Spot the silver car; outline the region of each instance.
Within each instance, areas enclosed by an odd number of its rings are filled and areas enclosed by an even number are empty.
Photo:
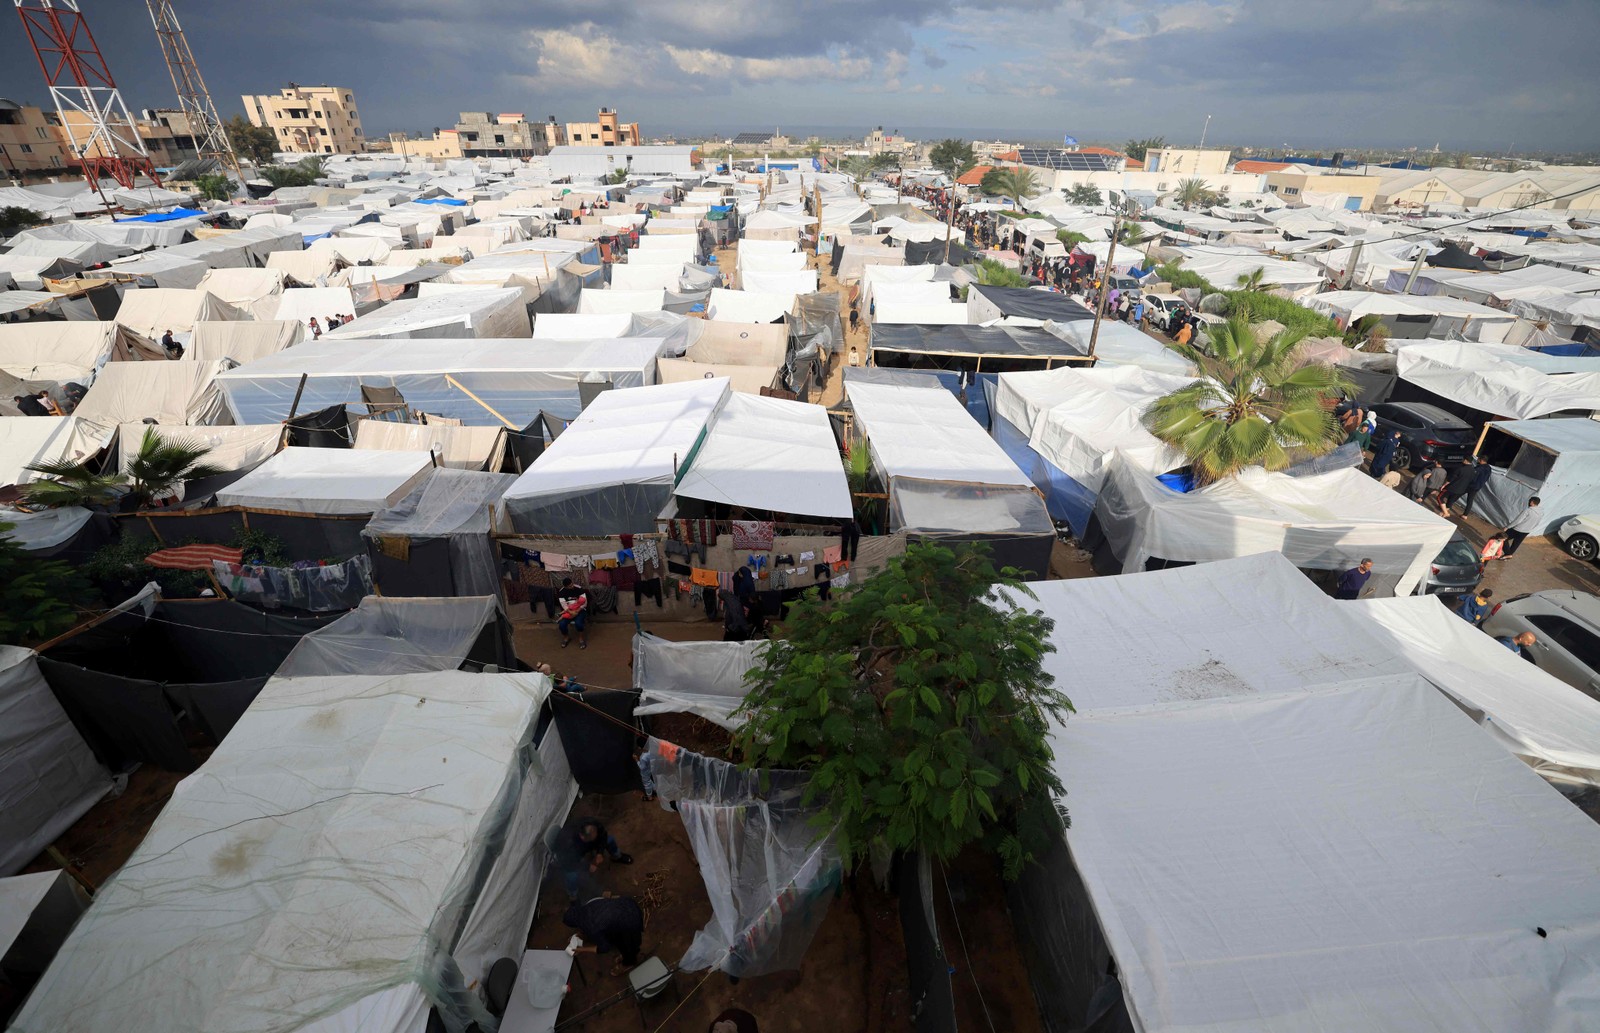
[[[1600,700],[1600,596],[1568,590],[1549,590],[1511,598],[1495,606],[1482,626],[1485,632],[1496,637],[1511,637],[1526,631],[1535,634],[1536,642],[1528,651],[1531,660],[1546,672]]]

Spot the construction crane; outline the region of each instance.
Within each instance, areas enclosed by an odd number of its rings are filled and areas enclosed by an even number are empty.
[[[172,3],[168,0],[147,0],[147,5],[183,112],[199,157],[214,159],[225,168],[232,169],[242,187],[244,179],[237,156],[199,70]]]
[[[72,151],[90,185],[110,207],[101,188],[101,178],[108,176],[126,189],[132,189],[141,173],[159,185],[160,181],[141,137],[76,0],[14,0],[45,78]]]

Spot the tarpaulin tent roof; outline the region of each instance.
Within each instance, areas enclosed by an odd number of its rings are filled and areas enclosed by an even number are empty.
[[[359,404],[361,385],[396,387],[413,410],[461,419],[471,425],[504,425],[494,415],[464,392],[469,391],[517,426],[524,426],[544,410],[566,418],[578,415],[578,381],[586,374],[599,373],[619,387],[645,386],[654,382],[656,357],[665,345],[661,337],[632,337],[593,341],[488,340],[484,339],[351,341],[326,339],[307,343],[227,372],[218,380],[238,423],[281,421],[287,417],[302,375],[307,375],[299,411],[306,412],[341,403]]]
[[[161,337],[167,330],[188,331],[199,321],[234,320],[244,318],[244,312],[203,291],[159,288],[146,288],[125,292],[115,320],[118,324],[152,339]]]
[[[0,645],[0,779],[0,875],[14,874],[52,843],[112,788],[111,779],[82,738],[40,674],[36,654],[19,646]],[[0,954],[5,954],[10,942],[0,942]]]
[[[501,426],[465,426],[446,424],[414,424],[368,419],[359,422],[353,448],[357,449],[420,451],[432,452],[441,466],[466,470],[479,470],[498,467],[505,450],[505,428]]]
[[[208,451],[203,462],[223,472],[235,472],[253,469],[276,453],[283,436],[282,424],[246,426],[191,426],[151,425],[137,422],[122,424],[118,429],[118,469],[126,472],[146,433],[153,433],[162,441],[204,446]]]
[[[1159,373],[1190,375],[1194,373],[1194,366],[1181,355],[1133,326],[1115,320],[1102,321],[1095,343],[1096,367],[1131,366]],[[1043,329],[1077,350],[1076,354],[1087,356],[1094,323],[1087,321],[1074,321],[1066,323],[1047,323]]]
[[[56,417],[0,417],[0,485],[23,484],[38,479],[41,475],[25,467],[59,459],[85,460],[96,452],[109,440],[110,434],[105,428],[82,421],[76,416]]]
[[[755,667],[769,643],[763,641],[727,642],[671,642],[648,632],[639,632],[633,638],[632,686],[642,692],[634,714],[690,713],[732,731],[744,724],[732,717],[750,689],[744,674]]]
[[[746,323],[708,319],[693,321],[690,325],[692,342],[684,353],[686,358],[694,362],[768,366],[781,366],[786,361],[788,344],[788,327],[780,324]]]
[[[284,289],[286,276],[282,270],[266,268],[209,269],[197,285],[197,289],[203,290],[226,302],[245,308],[265,297],[279,293]]]
[[[709,319],[727,322],[760,323],[772,323],[783,319],[794,306],[796,295],[792,293],[768,293],[756,291],[732,290],[713,287],[706,305],[706,312]]]
[[[683,266],[679,265],[626,264],[628,265],[612,265],[610,277],[611,289],[619,291],[646,291],[662,289],[677,291]]]
[[[1400,378],[1456,402],[1489,413],[1521,419],[1529,419],[1564,410],[1600,410],[1600,371],[1548,375],[1530,366],[1535,354],[1519,347],[1476,343],[1430,341],[1404,345],[1397,350],[1397,366]]]
[[[208,270],[208,266],[201,260],[177,254],[154,251],[115,260],[110,266],[96,271],[97,275],[140,284],[147,289],[153,288],[188,290],[195,288]]]
[[[444,290],[444,285],[422,284],[418,298],[394,301],[339,327],[323,336],[334,339],[433,338],[525,338],[531,336],[531,325],[520,288],[469,287]]]
[[[633,314],[625,312],[588,314],[538,313],[534,317],[533,338],[537,340],[590,340],[625,336],[629,332]]]
[[[74,259],[48,255],[11,253],[0,253],[0,289],[9,280],[18,287],[31,290],[45,290],[44,279],[63,279],[71,277],[82,271],[84,263]],[[85,248],[94,245],[80,245]]]
[[[579,295],[578,314],[610,314],[660,311],[664,306],[666,301],[664,290],[659,288],[648,290],[599,290],[585,287]]]
[[[989,438],[954,397],[944,392],[930,396],[919,389],[895,385],[849,382],[845,393],[855,412],[857,423],[866,434],[873,455],[885,476],[973,484],[1031,487],[1031,482],[1007,455]]]
[[[218,504],[312,514],[372,514],[395,504],[426,477],[434,467],[429,451],[384,451],[287,447],[217,495]]]
[[[74,413],[79,418],[108,426],[153,418],[162,424],[193,425],[224,422],[226,407],[215,382],[224,365],[221,361],[192,362],[178,361],[110,362],[101,371]]]
[[[763,390],[781,386],[781,367],[774,365],[755,365],[699,362],[684,358],[662,358],[657,361],[657,379],[659,383],[668,384],[711,378],[727,378],[734,392],[759,396]]]
[[[1175,492],[1123,457],[1114,457],[1105,464],[1106,475],[1094,511],[1124,573],[1144,570],[1149,559],[1203,563],[1259,552],[1281,552],[1300,568],[1344,571],[1367,557],[1376,561],[1378,584],[1395,578],[1393,594],[1408,594],[1455,532],[1453,524],[1382,486],[1360,470],[1346,469],[1306,476],[1270,473],[1257,466],[1188,494]]]
[[[1026,357],[1041,359],[1081,358],[1087,352],[1043,329],[996,326],[956,325],[927,326],[914,324],[873,324],[870,337],[872,351],[936,355]]]
[[[726,400],[699,447],[681,470],[673,495],[759,511],[818,517],[849,518],[853,511],[849,487],[827,412],[821,406],[775,398],[736,393]]]
[[[974,283],[969,287],[968,302],[973,314],[973,322],[982,322],[993,318],[1012,317],[1060,322],[1093,319],[1093,312],[1066,294],[1026,288],[997,287]]]
[[[530,533],[606,535],[650,530],[671,494],[678,470],[699,446],[713,417],[731,393],[726,378],[601,393],[519,478],[503,498],[518,532]]]
[[[504,493],[515,480],[515,475],[440,468],[394,507],[376,514],[364,529],[379,586],[388,595],[466,596],[499,594],[501,587],[498,547],[490,532],[510,529],[495,510]],[[406,539],[403,555],[394,555],[385,546],[390,539]],[[423,555],[433,549],[438,555]]]
[[[324,329],[327,318],[332,315],[353,314],[356,307],[350,288],[346,286],[289,288],[278,295],[265,298],[253,308],[257,320],[295,321],[305,325],[314,317]]]
[[[86,381],[95,368],[111,354],[116,339],[117,329],[115,323],[90,321],[46,321],[0,326],[0,370],[24,381]]]
[[[1444,241],[1440,249],[1436,252],[1427,256],[1424,261],[1428,266],[1444,268],[1471,270],[1482,270],[1486,268],[1483,260],[1450,241]]]
[[[499,604],[493,596],[471,596],[452,598],[392,599],[367,595],[358,607],[322,628],[302,637],[278,668],[277,678],[296,678],[353,675],[395,676],[434,671],[456,671],[470,654],[485,628],[497,625],[500,618]]]
[[[1447,609],[1435,595],[1401,598],[1364,600],[1356,604],[1356,612],[1373,620],[1374,629],[1393,651],[1408,658],[1424,677],[1457,701],[1493,738],[1549,780],[1600,786],[1600,702],[1510,652],[1494,639]]]
[[[242,320],[221,322],[196,322],[183,359],[205,362],[227,359],[239,364],[245,364],[279,352],[306,339],[310,335],[303,324],[290,320]]]
[[[1570,517],[1593,513],[1600,508],[1600,423],[1587,418],[1546,418],[1491,422],[1483,444],[1484,451],[1497,458],[1479,501],[1483,518],[1504,528],[1521,513],[1535,494],[1541,499],[1539,512],[1545,530],[1554,530]],[[1509,444],[1500,435],[1513,439]]]
[[[1600,890],[1578,859],[1599,847],[1596,828],[1429,687],[1351,609],[1329,600],[1277,555],[1263,555],[1154,573],[1034,585],[1040,608],[1056,619],[1044,665],[1072,693],[1077,713],[1051,731],[1058,775],[1072,787],[1073,821],[1065,839],[1089,908],[1105,944],[1059,908],[1075,873],[1052,868],[1022,888],[1037,910],[1027,919],[1049,944],[1046,980],[1034,979],[1053,1014],[1088,1014],[1091,999],[1111,991],[1125,1006],[1130,1027],[1151,1031],[1261,1029],[1316,1033],[1335,1028],[1449,1033],[1525,1028],[1579,1028],[1592,970],[1570,968],[1573,953],[1594,953]],[[1532,913],[1561,915],[1553,924],[1527,923]],[[1117,977],[1107,981],[1107,953],[1114,957]]]
[[[431,1004],[453,1029],[491,1021],[475,989],[496,957],[519,952],[535,908],[539,830],[560,817],[573,796],[569,776],[545,767],[559,753],[535,745],[540,709],[551,688],[543,675],[436,671],[421,675],[273,679],[202,768],[182,782],[133,856],[99,893],[15,1019],[15,1029],[108,1033],[132,1029],[248,1031],[358,1028],[383,1033],[421,1029]]]

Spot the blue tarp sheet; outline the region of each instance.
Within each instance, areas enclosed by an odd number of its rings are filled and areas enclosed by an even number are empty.
[[[465,206],[469,203],[464,200],[449,198],[434,198],[430,199],[418,199],[416,203],[429,204],[441,204],[453,206]]]
[[[1029,444],[1028,436],[1003,417],[995,415],[991,432],[992,438],[1044,495],[1047,510],[1053,520],[1066,522],[1080,539],[1085,533],[1097,499],[1096,494],[1038,454]]]
[[[167,212],[149,213],[145,215],[113,220],[117,222],[144,223],[161,223],[208,215],[209,213],[202,209],[187,209],[180,207]]]

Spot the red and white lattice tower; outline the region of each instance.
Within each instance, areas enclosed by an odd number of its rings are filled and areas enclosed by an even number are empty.
[[[232,170],[242,183],[243,177],[234,149],[199,70],[176,13],[170,0],[147,0],[147,4],[183,112],[198,154],[202,157],[214,159],[222,166]]]
[[[153,164],[104,59],[75,0],[14,0],[43,72],[75,158],[80,160],[85,177],[97,192],[101,178],[109,176],[125,188],[132,188],[141,173],[159,184]]]

